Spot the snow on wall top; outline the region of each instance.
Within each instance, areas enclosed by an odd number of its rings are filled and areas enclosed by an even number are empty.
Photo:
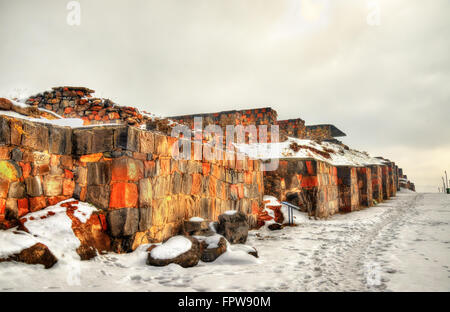
[[[289,137],[287,141],[275,143],[238,144],[236,144],[236,148],[241,152],[255,159],[284,159],[288,158],[299,159],[313,159],[323,161],[335,166],[349,166],[362,167],[370,165],[386,165],[385,160],[374,158],[365,153],[347,148],[341,145],[324,141],[320,143],[312,140],[304,139],[298,139]]]

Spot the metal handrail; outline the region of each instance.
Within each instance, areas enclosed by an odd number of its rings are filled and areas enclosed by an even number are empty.
[[[293,209],[295,209],[299,211],[301,211],[299,207],[287,202],[284,202],[284,201],[280,203],[283,204],[287,206],[288,208],[288,224],[291,225],[294,223]]]

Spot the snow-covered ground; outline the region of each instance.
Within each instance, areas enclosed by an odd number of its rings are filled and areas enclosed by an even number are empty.
[[[328,220],[310,220],[301,213],[297,213],[298,226],[272,232],[264,228],[258,231],[251,231],[247,244],[257,248],[259,255],[259,260],[245,253],[246,246],[232,246],[233,250],[224,254],[212,263],[199,263],[197,267],[185,269],[175,264],[164,267],[151,267],[145,264],[146,256],[146,246],[142,246],[133,253],[121,255],[109,253],[89,261],[70,262],[70,266],[58,262],[53,268],[46,270],[41,266],[16,263],[0,263],[0,291],[218,291],[406,291],[410,290],[433,291],[450,291],[450,196],[443,194],[419,194],[402,190],[396,198],[371,208],[345,215],[336,215]]]

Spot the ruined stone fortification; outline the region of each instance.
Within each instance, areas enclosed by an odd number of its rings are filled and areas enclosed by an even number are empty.
[[[184,221],[194,216],[213,221],[226,210],[238,210],[248,215],[250,226],[255,226],[261,212],[263,194],[272,195],[283,201],[289,201],[314,217],[323,218],[339,212],[348,212],[373,205],[373,198],[378,202],[394,197],[401,184],[413,189],[413,185],[393,162],[385,159],[378,165],[354,166],[339,166],[328,163],[329,151],[297,145],[296,150],[304,149],[317,154],[320,158],[280,158],[279,167],[273,171],[261,172],[262,160],[253,160],[247,156],[240,160],[235,152],[212,148],[217,157],[211,160],[206,158],[203,151],[212,149],[206,137],[196,142],[184,137],[193,150],[200,151],[201,159],[184,160],[177,158],[179,147],[177,139],[168,135],[174,125],[183,124],[195,129],[194,116],[202,117],[202,126],[219,125],[225,133],[227,125],[257,126],[262,125],[279,125],[281,141],[291,137],[331,140],[335,137],[345,135],[333,125],[306,126],[301,118],[277,121],[277,112],[270,108],[255,109],[173,117],[169,120],[155,118],[132,107],[118,106],[108,99],[92,98],[93,89],[71,87],[59,87],[31,97],[26,102],[31,106],[11,106],[8,100],[2,99],[0,109],[13,110],[21,115],[0,114],[0,226],[6,229],[20,224],[20,219],[29,212],[34,212],[72,197],[92,204],[101,209],[94,221],[111,239],[111,249],[120,252],[129,251],[144,243],[161,241],[179,233]],[[84,126],[73,127],[53,125],[49,119],[62,118],[82,118]],[[270,126],[267,134],[256,132],[257,138],[271,142]],[[45,118],[31,119],[27,117]]]
[[[0,115],[0,220],[3,228],[15,225],[21,217],[30,211],[36,211],[72,197],[91,203],[100,208],[116,251],[128,251],[142,243],[160,241],[178,233],[184,220],[194,216],[199,216],[209,220],[217,220],[218,215],[227,210],[238,210],[250,215],[250,220],[256,221],[256,214],[261,205],[263,190],[262,174],[259,170],[260,161],[246,158],[241,160],[227,156],[226,160],[175,160],[173,145],[176,139],[157,132],[144,130],[128,125],[114,125],[78,128],[63,127]]]

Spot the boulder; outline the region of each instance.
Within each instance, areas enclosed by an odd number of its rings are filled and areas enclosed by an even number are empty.
[[[199,239],[203,241],[202,242],[203,248],[202,247],[201,260],[204,262],[212,262],[218,258],[221,255],[226,252],[227,248],[227,242],[225,238],[218,235],[213,236],[200,238]]]
[[[53,254],[48,248],[47,246],[41,243],[37,243],[30,247],[23,250],[18,254],[15,254],[5,259],[0,259],[0,262],[7,261],[13,261],[22,262],[28,264],[42,264],[47,269],[51,268],[57,261],[57,258]]]
[[[11,101],[5,98],[0,98],[0,109],[5,110],[11,110],[12,106],[13,105]]]
[[[239,243],[243,244],[246,242],[248,234],[248,219],[247,215],[242,212],[238,211],[228,211],[223,214],[219,215],[218,220],[217,229],[217,233],[224,236],[230,243],[235,244]]]
[[[148,250],[147,264],[154,266],[165,266],[172,263],[177,264],[185,268],[197,265],[202,255],[202,247],[198,240],[192,237],[186,236],[174,236],[159,246],[153,245]],[[185,251],[177,254],[177,250],[182,252],[184,249],[188,249]],[[190,248],[185,248],[189,246],[189,242],[191,243]]]
[[[284,227],[279,223],[273,223],[268,226],[269,230],[275,231],[276,230],[280,230]]]
[[[214,234],[209,227],[209,221],[206,221],[201,218],[192,218],[189,220],[185,220],[183,223],[183,234],[193,236],[193,235],[204,236],[210,235]]]

